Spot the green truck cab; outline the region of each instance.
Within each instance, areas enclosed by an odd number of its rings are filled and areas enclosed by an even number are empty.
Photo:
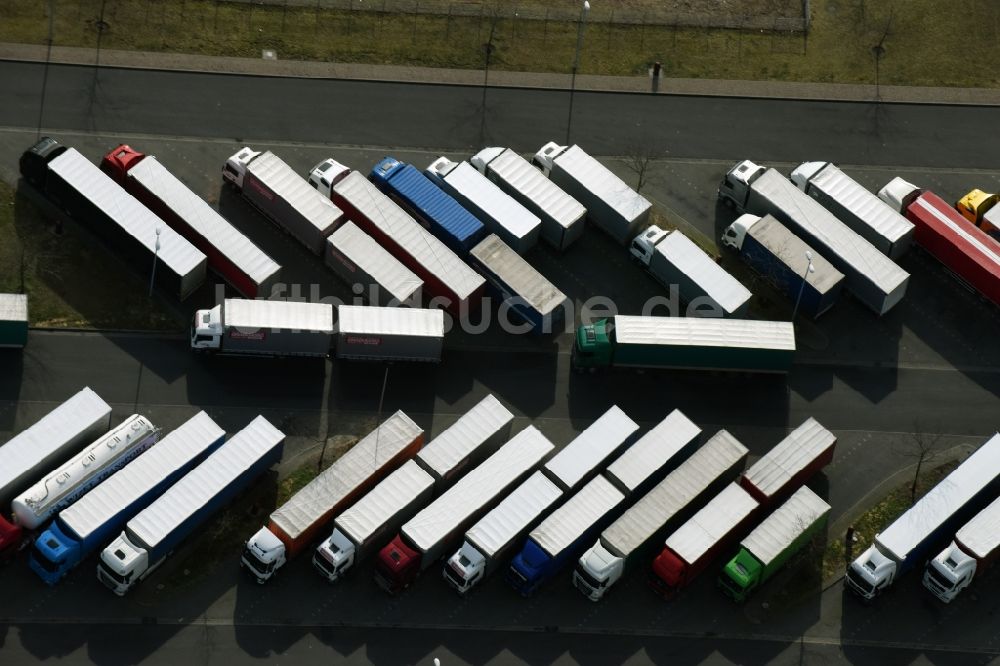
[[[609,335],[608,319],[603,319],[594,323],[580,326],[577,331],[576,342],[572,351],[572,357],[573,367],[577,369],[591,369],[611,366],[613,351]]]

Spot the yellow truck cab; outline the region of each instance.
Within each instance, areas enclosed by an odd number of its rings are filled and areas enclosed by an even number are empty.
[[[978,189],[973,189],[956,203],[956,208],[964,217],[994,238],[1000,238],[1000,206],[996,206],[1000,198],[1000,194],[990,194]]]

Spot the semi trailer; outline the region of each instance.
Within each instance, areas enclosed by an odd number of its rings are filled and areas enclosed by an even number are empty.
[[[643,559],[650,544],[656,543],[671,526],[675,525],[702,502],[723,483],[729,483],[744,466],[749,451],[729,431],[721,430],[701,447],[601,533],[596,543],[579,558],[573,576],[573,585],[592,601],[600,600],[634,563]]]
[[[553,445],[534,426],[528,426],[403,525],[396,537],[380,551],[376,563],[375,579],[379,586],[391,594],[396,594],[410,585],[420,573],[444,556],[466,529],[497,503],[501,496],[533,470],[553,450]]]
[[[740,485],[764,506],[772,506],[807,481],[820,470],[832,462],[837,440],[836,436],[813,417],[809,417],[750,467],[740,478]]]
[[[880,199],[877,195],[860,184],[831,162],[814,161],[802,163],[791,172],[791,180],[797,187],[817,201],[851,229],[893,260],[898,260],[909,250],[914,234],[914,225]]]
[[[424,431],[401,411],[397,411],[269,515],[268,524],[261,528],[245,542],[239,565],[259,584],[267,582],[291,559],[307,548],[336,515],[366,493],[382,479],[416,454],[424,443]]]
[[[0,348],[23,348],[27,342],[29,325],[28,308],[28,296],[24,294],[0,294]]]
[[[759,216],[747,213],[740,216],[727,227],[721,239],[722,244],[739,252],[740,256],[754,271],[790,301],[799,305],[798,311],[813,318],[817,318],[832,307],[840,296],[845,276],[817,251],[812,248],[771,215]]]
[[[419,277],[394,257],[370,236],[349,220],[341,225],[327,240],[325,263],[339,278],[352,287],[353,292],[362,296],[369,304],[381,306],[394,306],[403,305],[420,307],[423,282]]]
[[[662,317],[617,315],[578,327],[572,354],[572,366],[578,371],[620,367],[649,369],[714,370],[740,372],[785,373],[791,368],[796,348],[794,328],[791,322],[690,317]]]
[[[950,545],[926,564],[923,580],[924,586],[940,600],[949,603],[971,584],[975,577],[982,574],[993,565],[1000,550],[1000,498],[998,498],[957,531]]]
[[[904,296],[910,276],[885,255],[773,168],[766,168],[746,160],[738,163],[727,172],[719,188],[718,196],[725,204],[733,206],[738,212],[774,216],[810,245],[815,248],[840,271],[845,275],[845,287],[878,315],[884,314],[894,307]]]
[[[344,211],[314,189],[287,164],[271,151],[255,151],[249,147],[245,147],[227,159],[222,171],[224,181],[229,183],[266,218],[280,229],[288,233],[317,256],[323,253],[327,238],[344,220]]]
[[[554,285],[495,234],[491,234],[473,248],[470,253],[470,264],[484,276],[501,302],[500,311],[509,310],[514,312],[515,318],[522,320],[528,324],[532,332],[545,334],[561,332],[562,325],[571,306],[569,299]]]
[[[807,487],[803,486],[793,493],[785,503],[771,514],[740,543],[740,550],[724,567],[718,579],[718,585],[725,594],[737,602],[743,602],[761,585],[768,580],[796,554],[801,551],[826,524],[831,507]]]
[[[206,256],[207,266],[246,298],[269,297],[273,288],[280,278],[281,267],[272,259],[164,166],[156,157],[139,152],[124,143],[104,155],[100,168]]]
[[[334,328],[336,339],[336,357],[340,359],[361,360],[440,362],[444,337],[444,311],[432,309],[339,305],[337,309],[338,320]]]
[[[258,416],[243,429],[230,438],[147,507],[127,522],[122,533],[102,551],[97,569],[97,578],[118,596],[124,596],[129,590],[156,570],[185,539],[203,527],[209,518],[228,504],[257,478],[281,458],[285,435],[262,416]]]
[[[164,223],[156,215],[76,150],[59,144],[46,136],[22,155],[20,162],[21,173],[27,181],[41,191],[44,196],[67,215],[91,231],[116,253],[117,257],[143,276],[149,275],[151,265],[156,261],[155,281],[169,294],[183,301],[205,281],[207,257],[186,239]]]
[[[541,220],[467,162],[456,163],[442,156],[431,163],[425,171],[426,175],[455,198],[484,224],[490,233],[496,234],[509,246],[522,256],[537,244],[541,229]]]
[[[669,290],[676,288],[680,299],[687,305],[689,315],[696,316],[744,318],[747,313],[752,293],[679,230],[667,231],[653,224],[634,239],[629,248],[630,257],[639,264],[660,283]]]
[[[540,170],[510,148],[486,147],[470,159],[470,164],[541,220],[540,237],[558,251],[563,251],[579,238],[584,231],[587,211],[579,202],[542,174]]]
[[[567,492],[577,489],[596,474],[611,457],[624,450],[633,440],[639,426],[618,407],[613,405],[581,433],[556,453],[544,466],[545,473]]]
[[[885,592],[900,577],[926,560],[936,546],[959,525],[996,496],[1000,481],[1000,432],[988,440],[891,524],[876,536],[873,544],[849,565],[845,579],[845,586],[864,601],[871,601]]]
[[[636,237],[648,220],[651,203],[577,145],[566,147],[550,141],[536,153],[532,162],[559,187],[586,207],[588,220],[621,244],[626,245]]]
[[[54,585],[85,559],[119,534],[129,520],[148,505],[225,441],[225,432],[204,412],[199,412],[129,464],[71,506],[63,509],[45,531],[35,540],[29,559],[29,567],[49,585]]]
[[[386,157],[374,166],[368,179],[392,199],[459,256],[465,256],[487,233],[484,224],[436,182],[422,173],[415,167],[391,157]]]

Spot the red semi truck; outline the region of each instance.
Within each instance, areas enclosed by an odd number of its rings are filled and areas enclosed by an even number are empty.
[[[727,550],[740,538],[746,535],[746,528],[754,524],[761,512],[775,506],[806,482],[813,475],[832,461],[836,440],[835,435],[810,417],[745,472],[738,481],[725,489],[696,515],[667,539],[664,548],[654,561],[649,582],[652,588],[666,598],[670,598],[693,581],[721,551]]]
[[[895,178],[879,191],[879,197],[900,212],[915,225],[915,241],[944,265],[946,269],[971,288],[995,304],[1000,306],[1000,244],[985,232],[967,220],[955,209],[934,193],[920,188],[900,178]]]
[[[279,280],[281,267],[244,235],[169,171],[153,156],[146,155],[123,143],[107,153],[100,164],[101,169],[133,196],[151,210],[171,228],[185,238],[207,256],[208,266],[241,294],[247,298],[268,297],[274,284]]]

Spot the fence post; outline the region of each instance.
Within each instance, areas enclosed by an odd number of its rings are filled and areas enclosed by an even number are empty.
[[[641,15],[640,24],[640,50],[644,49],[644,33],[646,22],[646,11],[644,10]]]
[[[612,8],[611,12],[609,17],[607,30],[608,34],[607,50],[610,51],[612,44],[612,36],[614,16],[614,8]]]

